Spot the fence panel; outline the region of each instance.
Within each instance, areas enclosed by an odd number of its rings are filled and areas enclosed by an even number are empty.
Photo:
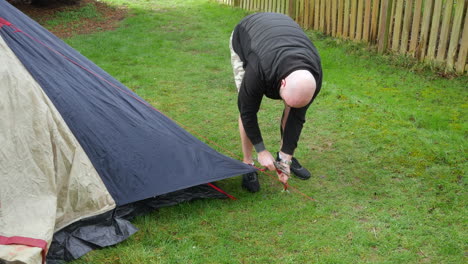
[[[422,61],[436,62],[440,65],[444,64],[447,70],[455,70],[460,73],[468,73],[468,0],[217,0],[226,5],[237,6],[252,11],[258,11],[277,12],[287,14],[295,20],[305,29],[319,30],[326,34],[337,37],[376,44],[379,52],[385,52],[389,50],[396,53],[408,54]]]

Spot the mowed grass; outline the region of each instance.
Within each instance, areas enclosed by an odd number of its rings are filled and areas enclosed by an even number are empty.
[[[273,178],[261,173],[262,191],[253,195],[241,189],[239,177],[221,181],[219,185],[239,200],[202,200],[165,208],[137,218],[132,222],[141,230],[127,240],[115,246],[91,252],[73,263],[378,263],[467,263],[467,198],[466,185],[467,163],[467,78],[443,79],[430,72],[414,72],[407,68],[388,64],[388,58],[369,52],[360,45],[339,42],[312,32],[307,32],[316,45],[322,57],[324,80],[322,91],[309,111],[296,156],[314,175],[309,181],[291,179],[290,184],[302,193],[314,198],[316,203],[295,192],[289,194],[281,193],[281,185]],[[130,15],[117,30],[73,37],[65,41],[96,63],[168,116],[205,142],[222,153],[240,159],[241,152],[237,127],[237,98],[231,70],[228,43],[231,30],[247,12],[205,0],[175,1],[165,0],[129,1],[113,0],[111,4],[128,6]],[[279,121],[282,109],[282,102],[265,99],[259,114],[261,128],[268,148],[274,153],[279,147]]]

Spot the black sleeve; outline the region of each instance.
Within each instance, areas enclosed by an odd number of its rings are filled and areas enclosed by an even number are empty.
[[[257,152],[260,151],[259,146],[263,146],[263,141],[260,130],[258,122],[257,116],[263,96],[263,86],[254,71],[247,65],[245,72],[244,78],[242,82],[238,96],[238,106],[243,126],[248,137],[256,148]]]
[[[303,126],[305,122],[305,118],[307,110],[310,105],[310,102],[307,106],[300,108],[291,108],[285,127],[283,134],[283,144],[281,148],[281,151],[287,154],[293,155],[294,151],[297,147],[297,145]]]

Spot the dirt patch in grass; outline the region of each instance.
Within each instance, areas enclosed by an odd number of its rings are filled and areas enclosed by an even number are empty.
[[[127,8],[111,6],[103,2],[92,0],[82,0],[77,4],[73,5],[55,4],[49,5],[51,6],[40,7],[28,4],[14,4],[14,6],[46,28],[60,38],[66,38],[80,34],[87,34],[102,31],[112,30],[118,27],[120,21],[127,16]],[[57,15],[62,12],[71,12],[79,10],[90,5],[94,6],[97,16],[92,18],[85,18],[56,25],[48,25],[48,21],[56,19]]]

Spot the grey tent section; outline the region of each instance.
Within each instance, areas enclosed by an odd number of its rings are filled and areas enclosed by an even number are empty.
[[[220,154],[184,130],[118,81],[59,39],[3,0],[0,0],[0,120],[0,241],[0,259],[28,263],[42,263],[46,252],[48,263],[76,259],[91,250],[115,244],[125,239],[136,231],[129,221],[136,215],[161,207],[195,199],[227,196],[212,182],[254,171],[252,167]]]

